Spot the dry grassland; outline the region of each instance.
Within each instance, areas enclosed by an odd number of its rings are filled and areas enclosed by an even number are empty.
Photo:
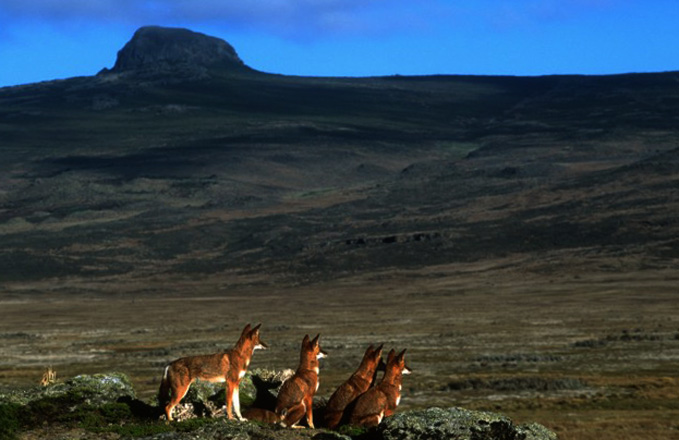
[[[262,336],[272,349],[256,353],[251,368],[295,368],[302,335],[321,333],[322,346],[331,355],[322,363],[320,397],[326,397],[356,367],[367,344],[384,343],[387,348],[408,349],[407,360],[415,374],[405,379],[402,410],[431,406],[458,406],[502,412],[520,421],[537,421],[558,432],[560,439],[677,439],[679,435],[679,316],[676,295],[677,276],[675,272],[601,273],[546,277],[502,269],[503,261],[495,265],[441,266],[413,272],[383,273],[310,286],[278,287],[249,280],[249,285],[227,285],[224,279],[186,281],[162,280],[142,285],[134,280],[94,285],[71,280],[45,285],[22,286],[22,292],[8,285],[2,296],[0,328],[0,385],[20,386],[38,383],[46,366],[52,365],[62,379],[81,373],[121,371],[131,376],[142,398],[153,398],[164,364],[180,356],[207,353],[231,346],[246,322],[263,322]],[[66,294],[69,287],[78,294]]]

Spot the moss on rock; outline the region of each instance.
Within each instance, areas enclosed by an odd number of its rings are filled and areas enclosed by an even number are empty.
[[[0,395],[0,402],[13,403],[21,405],[29,405],[44,400],[67,402],[74,404],[86,404],[96,406],[117,402],[121,398],[135,399],[136,395],[132,383],[124,373],[105,373],[107,374],[79,375],[62,383],[58,383],[44,387],[34,387],[27,389],[7,392]]]
[[[556,434],[537,424],[522,426],[517,426],[509,419],[502,415],[489,412],[473,411],[460,408],[430,408],[425,410],[401,413],[386,419],[375,429],[373,438],[387,440],[431,440],[445,438],[453,438],[457,440],[556,440]]]
[[[128,377],[122,373],[105,373],[107,374],[84,375],[77,376],[61,384],[57,384],[46,389],[45,397],[57,397],[64,396],[74,401],[81,401],[89,405],[100,406],[110,403],[114,403],[123,398],[135,399],[136,395],[132,384]]]
[[[340,432],[306,429],[302,430],[288,429],[275,425],[226,420],[221,412],[214,409],[200,417],[199,407],[216,406],[215,399],[219,399],[220,407],[224,402],[223,385],[197,382],[185,400],[186,415],[181,422],[166,424],[159,419],[160,409],[135,399],[135,391],[126,375],[118,373],[110,373],[76,377],[63,383],[41,388],[11,392],[0,395],[0,438],[14,439],[23,430],[36,430],[44,437],[50,437],[52,429],[68,428],[78,430],[78,439],[99,439],[103,434],[149,440],[180,440],[200,438],[259,440],[274,438],[284,440],[347,440],[356,439],[397,440],[429,440],[444,438],[460,440],[556,440],[555,434],[539,424],[516,425],[508,418],[499,414],[455,408],[437,408],[401,413],[386,419],[378,427],[370,429],[343,427]],[[241,400],[246,408],[246,402],[257,400],[264,401],[273,396],[270,392],[282,383],[282,378],[272,376],[263,379],[255,373],[255,382],[249,374],[241,385]]]

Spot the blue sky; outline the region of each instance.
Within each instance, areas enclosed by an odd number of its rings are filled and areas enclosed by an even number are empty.
[[[576,73],[583,74],[603,74],[679,70],[679,3],[673,0],[233,0],[0,0],[0,86],[95,74],[102,68],[113,66],[118,50],[127,42],[138,27],[149,24],[184,27],[223,38],[233,45],[245,63],[259,70],[275,73],[320,76],[348,76],[434,74],[534,75]]]

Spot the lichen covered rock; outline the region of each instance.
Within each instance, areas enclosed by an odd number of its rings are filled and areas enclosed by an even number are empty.
[[[132,383],[124,373],[105,373],[107,374],[81,375],[77,376],[62,383],[58,383],[44,387],[39,387],[2,394],[0,394],[0,401],[9,402],[21,405],[27,405],[37,401],[47,399],[96,406],[117,402],[120,398],[135,399],[136,395]]]
[[[526,435],[525,440],[541,440],[546,439],[553,440],[557,439],[557,435],[552,431],[551,431],[544,426],[536,423],[530,423],[532,424],[523,425],[518,427],[517,431]]]
[[[320,429],[289,429],[276,425],[225,420],[221,407],[224,401],[223,385],[200,382],[192,385],[192,391],[184,400],[184,413],[180,421],[170,424],[160,420],[161,408],[135,399],[135,393],[129,378],[120,372],[107,374],[83,375],[51,386],[0,394],[0,438],[16,439],[22,430],[37,433],[35,438],[56,438],[53,434],[61,429],[76,429],[77,435],[68,438],[101,439],[103,434],[150,440],[183,440],[209,438],[251,440],[275,439],[286,440],[349,440],[353,439],[400,440],[431,440],[438,439],[469,440],[556,440],[556,434],[539,424],[516,425],[508,418],[499,414],[455,408],[435,408],[400,413],[385,419],[378,427],[369,429],[346,427],[337,432]],[[240,388],[243,407],[247,401],[262,403],[265,407],[287,375],[269,374],[265,371],[254,371],[244,378]]]
[[[213,423],[207,423],[189,432],[178,431],[155,434],[138,438],[138,440],[186,440],[209,439],[238,440],[267,440],[271,439],[282,440],[352,440],[351,437],[333,431],[310,429],[296,429],[284,428],[277,425],[265,425],[249,422],[227,421],[220,421]]]
[[[432,440],[444,438],[460,440],[556,440],[556,434],[537,424],[517,426],[507,417],[490,412],[472,411],[460,408],[430,408],[425,410],[401,413],[386,419],[377,427],[374,438],[386,440]]]
[[[58,384],[47,389],[46,395],[54,396],[61,393],[70,395],[73,397],[81,397],[84,403],[97,406],[115,402],[122,398],[136,399],[136,395],[132,384],[128,377],[122,373],[106,373],[108,374],[80,375],[75,377],[62,384]]]

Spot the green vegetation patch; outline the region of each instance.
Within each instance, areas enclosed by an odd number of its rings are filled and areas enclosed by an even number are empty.
[[[0,404],[0,438],[11,440],[17,438],[17,433],[21,426],[21,415],[22,409],[21,405],[10,403]]]

